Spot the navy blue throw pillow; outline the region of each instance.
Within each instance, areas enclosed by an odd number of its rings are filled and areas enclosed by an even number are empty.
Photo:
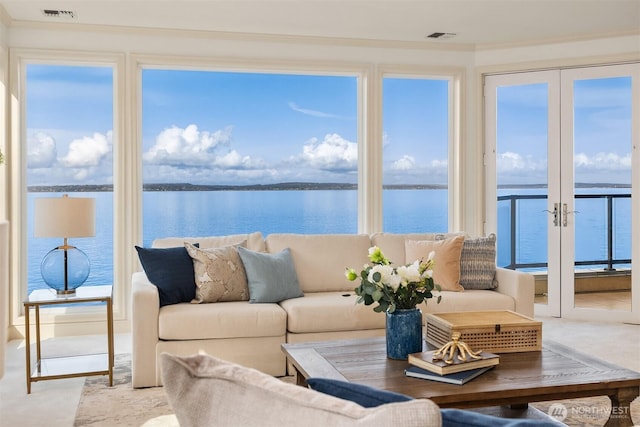
[[[141,263],[149,281],[158,288],[160,307],[183,302],[189,302],[195,298],[196,287],[195,283],[193,261],[184,247],[162,248],[144,248],[135,246]]]
[[[412,400],[411,397],[398,393],[377,389],[366,385],[330,379],[320,378],[308,378],[307,383],[311,389],[346,400],[354,402],[364,407],[374,407],[388,403],[399,402]]]
[[[378,389],[361,384],[322,378],[308,378],[307,383],[311,389],[346,400],[351,401],[365,407],[375,407],[383,404],[413,400],[413,398],[402,394]],[[442,427],[552,427],[560,425],[552,421],[536,420],[511,419],[495,417],[468,410],[452,409],[441,409],[442,421]]]

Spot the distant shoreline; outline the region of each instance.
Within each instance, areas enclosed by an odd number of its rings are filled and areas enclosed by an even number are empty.
[[[205,185],[182,183],[166,183],[144,184],[143,191],[163,191],[167,192],[180,191],[296,191],[319,190],[357,190],[357,184],[341,183],[317,183],[292,182],[286,183],[243,185]],[[97,184],[95,185],[50,185],[28,186],[28,192],[113,192],[113,184]],[[399,190],[423,190],[448,189],[446,184],[398,184],[396,185],[384,185],[382,189]],[[577,183],[576,188],[631,188],[631,184],[593,183]],[[499,189],[519,189],[546,188],[546,184],[515,184],[498,186]]]

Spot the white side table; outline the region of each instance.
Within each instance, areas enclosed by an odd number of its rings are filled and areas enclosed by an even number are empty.
[[[109,385],[113,386],[114,345],[112,285],[102,286],[80,286],[74,295],[57,295],[54,289],[41,289],[33,291],[24,302],[27,393],[31,393],[31,383],[39,381],[97,375],[109,375]],[[107,335],[108,353],[50,358],[43,358],[41,352],[40,327],[40,307],[50,305],[90,303],[93,302],[104,302],[106,307],[107,320]],[[36,352],[36,362],[35,367],[31,367],[30,318],[30,311],[33,307],[35,311]]]

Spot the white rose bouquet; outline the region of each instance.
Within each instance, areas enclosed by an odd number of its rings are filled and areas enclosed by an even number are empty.
[[[379,247],[375,246],[369,249],[369,259],[372,264],[365,264],[359,276],[354,268],[347,268],[345,275],[350,281],[354,281],[360,276],[360,284],[354,291],[359,296],[357,303],[368,305],[379,303],[374,309],[375,312],[387,312],[392,313],[397,309],[411,309],[426,300],[434,297],[433,290],[441,291],[440,285],[435,285],[432,277],[435,263],[433,259],[435,253],[431,252],[427,260],[418,260],[413,263],[396,267],[392,266],[392,262],[385,257]],[[437,303],[441,301],[441,296],[437,295]]]

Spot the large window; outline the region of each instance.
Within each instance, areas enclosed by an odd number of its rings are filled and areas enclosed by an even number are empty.
[[[448,177],[449,127],[449,80],[438,79],[388,77],[383,79],[383,227],[385,231],[401,233],[412,232],[446,232],[448,228]]]
[[[13,250],[22,257],[12,268],[16,296],[12,302],[17,324],[23,297],[34,289],[46,287],[39,271],[43,256],[63,242],[61,238],[34,238],[34,200],[43,197],[90,197],[96,200],[96,237],[70,239],[70,243],[85,251],[91,262],[91,272],[85,286],[113,283],[116,320],[125,320],[131,274],[140,268],[133,245],[150,245],[153,239],[165,236],[203,236],[254,232],[330,233],[436,231],[447,230],[449,157],[451,80],[397,77],[371,82],[370,68],[353,66],[297,70],[296,64],[267,72],[231,64],[222,71],[212,62],[210,71],[183,61],[133,57],[139,68],[125,68],[125,55],[49,54],[18,49],[12,52],[12,120],[10,156],[20,152],[21,165],[10,164],[12,227],[18,231]],[[370,130],[384,127],[384,136]],[[91,312],[77,313],[79,320]],[[384,98],[376,95],[383,88]]]
[[[91,262],[91,271],[85,285],[113,284],[113,140],[112,136],[114,107],[113,68],[104,66],[41,64],[32,63],[25,66],[26,137],[27,235],[27,261],[28,291],[47,287],[41,276],[40,263],[49,250],[63,244],[62,238],[34,238],[34,200],[41,197],[60,197],[64,194],[74,197],[86,197],[95,198],[96,212],[96,237],[71,239],[68,243],[76,246],[87,254]]]
[[[143,195],[143,237],[147,245],[156,237],[220,235],[261,231],[266,235],[275,232],[314,233],[353,233],[357,231],[358,109],[358,77],[342,76],[144,69],[142,73]]]

